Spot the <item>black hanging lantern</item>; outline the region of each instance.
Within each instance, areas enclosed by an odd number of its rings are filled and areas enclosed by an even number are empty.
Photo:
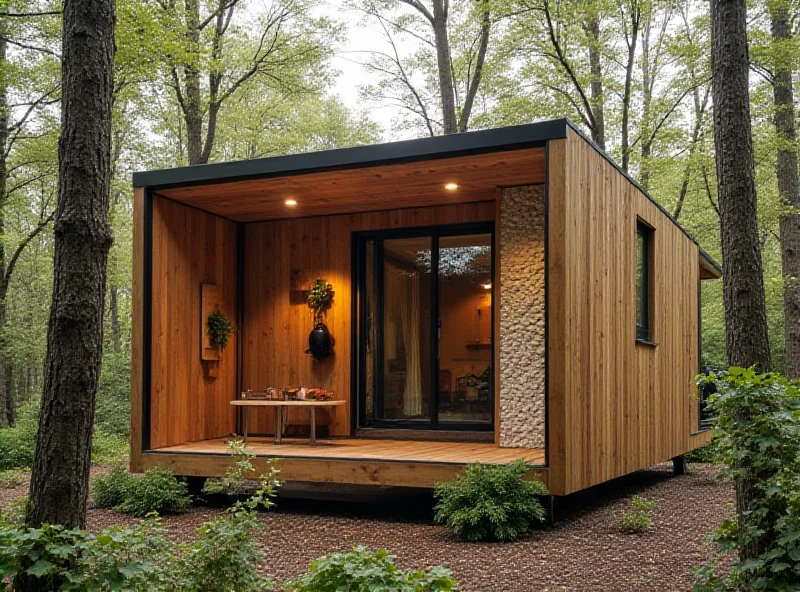
[[[319,278],[314,281],[309,292],[308,301],[309,307],[313,309],[315,326],[309,335],[309,347],[306,353],[311,354],[316,361],[321,361],[330,356],[333,351],[333,338],[323,320],[326,310],[331,306],[334,295],[332,285]]]

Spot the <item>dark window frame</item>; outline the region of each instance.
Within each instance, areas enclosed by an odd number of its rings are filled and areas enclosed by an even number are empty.
[[[352,368],[355,379],[353,383],[356,390],[353,429],[376,428],[398,429],[423,431],[494,432],[497,419],[495,415],[495,405],[498,394],[495,390],[495,349],[498,345],[495,340],[496,268],[495,222],[482,222],[465,224],[452,224],[358,232],[353,233],[354,260],[353,287],[354,300],[358,302],[354,325],[357,329],[354,335]],[[438,278],[439,239],[448,236],[464,236],[473,234],[490,234],[491,252],[491,297],[492,301],[491,320],[492,345],[491,350],[491,370],[489,384],[491,406],[490,404],[490,422],[443,422],[438,420],[438,399],[436,388],[438,373],[438,363],[432,366],[431,383],[430,420],[424,421],[378,419],[374,417],[378,397],[377,392],[373,392],[373,417],[366,417],[366,330],[365,317],[367,292],[366,288],[367,242],[373,241],[382,246],[384,240],[430,236],[432,240],[432,278]],[[438,279],[432,282],[432,300],[431,315],[438,314]],[[434,329],[430,333],[430,349],[432,361],[436,358],[438,331]],[[439,323],[433,323],[432,329]]]
[[[653,308],[652,298],[654,293],[653,286],[653,267],[652,263],[653,251],[653,242],[654,229],[639,218],[636,224],[636,234],[634,262],[638,259],[639,255],[638,251],[641,243],[642,249],[642,280],[634,282],[636,309],[636,341],[648,344],[653,342],[652,328]],[[642,323],[640,323],[638,312],[641,306],[642,316]],[[637,267],[633,272],[637,275],[639,271]],[[641,292],[638,291],[638,286],[641,286]]]

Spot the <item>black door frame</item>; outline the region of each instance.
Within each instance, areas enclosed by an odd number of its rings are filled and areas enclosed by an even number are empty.
[[[495,366],[495,319],[496,293],[495,270],[495,233],[494,222],[477,223],[444,225],[356,232],[352,236],[352,303],[351,392],[355,393],[353,400],[353,432],[361,428],[378,428],[418,430],[493,432],[495,424]],[[429,421],[399,420],[379,420],[374,417],[375,405],[381,398],[374,391],[373,418],[366,418],[366,348],[367,330],[365,316],[367,308],[366,271],[366,246],[368,241],[375,241],[376,255],[382,250],[384,240],[422,237],[431,236],[431,280],[430,383]],[[439,422],[438,417],[438,373],[439,273],[439,239],[443,237],[471,235],[486,234],[490,235],[491,261],[491,337],[489,393],[490,397],[490,422]],[[375,280],[378,288],[376,317],[383,326],[383,266],[376,264],[384,258],[376,256]],[[382,343],[374,345],[378,348],[378,355],[374,356],[373,380],[382,385],[382,365],[377,362],[383,358]]]

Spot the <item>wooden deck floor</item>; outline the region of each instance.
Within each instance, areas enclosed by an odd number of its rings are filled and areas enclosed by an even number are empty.
[[[272,438],[250,437],[247,443],[249,450],[259,456],[324,460],[388,461],[396,462],[452,464],[464,465],[469,463],[506,464],[522,457],[532,466],[544,466],[544,449],[502,448],[490,443],[471,443],[361,439],[333,439],[318,440],[316,446],[309,446],[307,440],[302,439],[284,438],[283,444],[275,445]],[[158,449],[158,453],[227,454],[226,438],[189,443]]]

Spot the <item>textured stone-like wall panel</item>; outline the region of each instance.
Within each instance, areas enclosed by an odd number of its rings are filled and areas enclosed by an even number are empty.
[[[510,187],[502,190],[500,196],[500,352],[500,445],[508,447],[544,448],[545,442],[545,185]]]

